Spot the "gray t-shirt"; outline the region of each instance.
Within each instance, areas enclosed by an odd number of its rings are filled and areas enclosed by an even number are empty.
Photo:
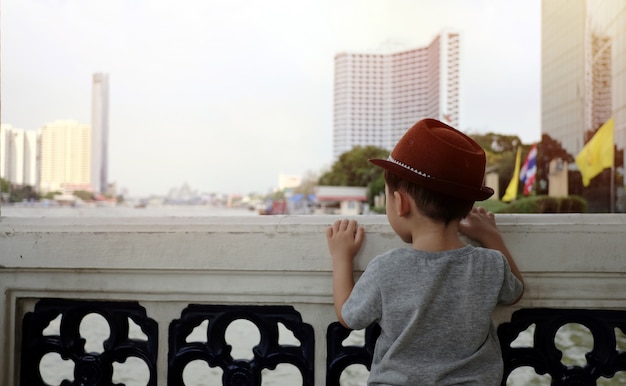
[[[412,249],[396,249],[372,259],[342,309],[343,319],[353,329],[362,329],[375,322],[380,325],[382,332],[376,343],[368,385],[500,385],[503,368],[500,347],[491,318],[492,313],[497,304],[510,304],[522,293],[523,285],[512,273],[506,258],[498,251],[468,245],[461,249],[439,252],[428,252]]]

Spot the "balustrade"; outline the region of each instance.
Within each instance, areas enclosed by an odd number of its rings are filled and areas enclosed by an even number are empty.
[[[228,385],[260,385],[264,377],[286,364],[304,385],[336,385],[347,366],[358,364],[368,368],[377,331],[374,325],[364,332],[362,344],[345,344],[349,331],[337,324],[332,305],[331,268],[324,237],[325,228],[336,219],[331,216],[255,216],[247,217],[185,218],[0,218],[0,308],[4,311],[0,323],[0,383],[7,385],[37,385],[66,380],[73,384],[111,384],[130,362],[140,368],[147,385],[184,385],[186,372],[199,363],[217,374],[218,379]],[[493,315],[501,339],[506,376],[513,376],[520,368],[531,368],[554,385],[594,385],[623,379],[626,368],[626,302],[625,215],[501,215],[497,217],[500,230],[525,277],[527,287],[523,301],[512,307],[499,307]],[[366,242],[356,261],[356,268],[361,271],[373,257],[388,249],[403,246],[382,216],[362,216],[358,219],[366,228]],[[557,336],[564,326],[579,325],[589,332],[589,347],[584,347],[583,361],[568,363]],[[227,335],[235,321],[247,321],[259,335],[247,354],[235,353]],[[94,346],[82,331],[85,320],[94,315],[101,319],[103,338]],[[64,363],[65,374],[53,382],[42,364],[53,354]],[[520,344],[519,338],[525,334],[530,338]]]

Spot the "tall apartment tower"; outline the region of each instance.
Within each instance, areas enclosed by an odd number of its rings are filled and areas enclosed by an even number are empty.
[[[44,125],[40,130],[40,176],[39,189],[42,194],[57,191],[65,193],[77,190],[87,190],[91,185],[90,171],[91,161],[91,129],[88,125],[69,120],[61,120]]]
[[[92,111],[91,158],[91,183],[94,193],[99,194],[103,194],[107,192],[108,178],[108,143],[109,121],[109,89],[108,74],[102,73],[97,73],[93,75],[92,92]]]
[[[618,147],[623,150],[626,143],[626,0],[542,0],[541,93],[541,109],[542,133],[550,136],[561,144],[574,157],[579,153],[588,139],[590,133],[594,132],[613,115],[615,122],[615,141]]]
[[[32,130],[26,130],[15,128],[8,124],[2,124],[0,127],[0,176],[12,184],[20,186],[29,186],[36,187],[38,179],[37,173],[38,169],[37,164],[37,132]]]
[[[334,159],[356,146],[365,146],[372,145],[391,150],[399,138],[418,120],[429,117],[439,119],[455,127],[459,126],[460,35],[454,32],[446,32],[437,36],[428,46],[399,52],[363,53],[340,53],[335,56],[333,153]]]

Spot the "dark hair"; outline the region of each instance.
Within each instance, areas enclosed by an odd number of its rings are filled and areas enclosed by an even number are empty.
[[[467,216],[474,204],[474,201],[469,201],[456,198],[424,188],[402,178],[386,170],[384,175],[385,181],[389,189],[390,193],[401,189],[411,196],[415,202],[418,209],[425,215],[433,219],[444,221],[446,225],[451,221],[457,219],[462,219]]]

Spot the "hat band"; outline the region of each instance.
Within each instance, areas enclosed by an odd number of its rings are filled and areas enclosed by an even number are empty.
[[[388,156],[388,161],[393,163],[410,171],[423,177],[429,178],[433,178],[432,176],[424,172],[418,170],[406,164],[395,159],[391,156]]]

